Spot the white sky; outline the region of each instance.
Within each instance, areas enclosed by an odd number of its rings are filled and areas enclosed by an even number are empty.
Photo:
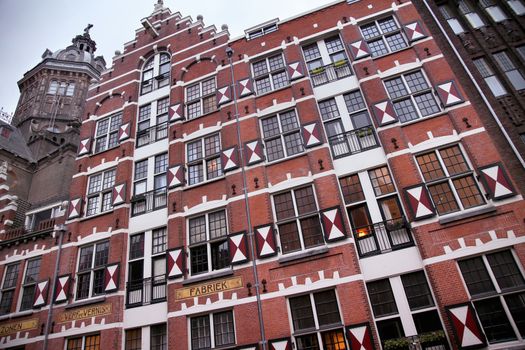
[[[140,19],[149,15],[153,10],[154,0],[0,0],[0,75],[2,79],[0,86],[0,106],[8,113],[14,112],[19,96],[17,81],[22,78],[23,74],[40,62],[42,53],[48,48],[52,51],[64,48],[70,44],[73,37],[82,33],[88,23],[95,25],[90,32],[92,39],[97,42],[96,55],[103,55],[109,67],[115,50],[123,50],[123,43],[134,39],[134,30],[140,27]],[[277,17],[281,20],[332,2],[331,0],[169,0],[164,0],[164,5],[174,12],[179,11],[183,16],[190,15],[195,21],[198,14],[203,15],[205,25],[214,25],[220,30],[221,24],[228,24],[231,37],[236,37],[244,33],[245,29]]]

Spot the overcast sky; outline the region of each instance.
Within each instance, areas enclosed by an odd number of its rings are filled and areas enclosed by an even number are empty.
[[[88,22],[94,24],[90,35],[97,43],[97,55],[103,55],[110,66],[115,50],[123,50],[123,43],[134,39],[134,30],[140,27],[140,19],[151,14],[155,0],[0,0],[0,72],[2,79],[0,86],[0,106],[7,112],[14,112],[19,96],[17,81],[22,78],[24,73],[40,62],[42,53],[48,48],[52,51],[64,48],[70,44],[73,37],[82,33]],[[245,29],[274,18],[284,19],[332,2],[332,0],[200,0],[164,0],[164,5],[174,12],[178,11],[184,16],[189,15],[195,20],[198,14],[204,15],[204,24],[209,25],[213,24],[220,30],[221,24],[228,24],[232,38],[243,34]]]

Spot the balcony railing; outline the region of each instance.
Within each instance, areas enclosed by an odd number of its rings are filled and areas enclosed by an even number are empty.
[[[9,229],[2,235],[1,239],[2,241],[20,238],[26,235],[29,235],[35,233],[39,233],[47,231],[52,231],[55,225],[55,221],[54,217],[49,219],[40,221],[39,223],[32,228],[24,227],[25,226]]]
[[[346,60],[341,60],[325,66],[316,68],[309,72],[310,77],[314,86],[318,86],[337,80],[350,76],[352,73],[349,62]]]
[[[137,148],[150,144],[154,143],[160,140],[168,137],[168,123],[166,122],[148,128],[137,132],[136,143]]]
[[[166,279],[164,275],[136,281],[131,281],[126,283],[126,305],[128,308],[151,304],[158,302],[166,301]]]
[[[158,189],[133,196],[131,200],[132,206],[132,216],[140,215],[145,213],[150,212],[163,208],[167,206],[167,193],[166,187]]]
[[[449,348],[445,335],[443,331],[440,330],[438,331],[429,332],[413,336],[385,340],[382,347],[386,350],[448,350]]]
[[[412,238],[408,224],[404,218],[385,221],[362,227],[356,228],[353,231],[358,251],[360,257],[364,257],[383,253],[412,246],[414,244]]]
[[[368,126],[357,129],[329,137],[329,141],[334,158],[338,158],[362,152],[374,148],[379,147],[379,145],[375,131],[372,126]]]

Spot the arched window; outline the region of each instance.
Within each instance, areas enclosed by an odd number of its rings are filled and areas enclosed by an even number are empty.
[[[171,58],[169,53],[164,52],[155,55],[148,60],[145,64],[143,68],[141,87],[141,94],[145,94],[168,85],[170,80],[170,72]]]
[[[52,80],[50,83],[48,91],[48,94],[56,94],[58,87],[58,82],[56,80]]]

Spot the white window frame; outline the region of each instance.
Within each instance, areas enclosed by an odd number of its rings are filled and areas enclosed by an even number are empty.
[[[86,193],[85,216],[87,217],[92,216],[111,211],[113,210],[113,202],[112,193],[116,178],[116,168],[112,168],[101,172],[93,174],[88,177],[88,184],[86,189]],[[93,180],[100,175],[100,183],[97,191],[90,192],[90,188]],[[90,200],[98,197],[96,207],[94,207],[94,212],[90,212]],[[109,195],[109,205],[106,209],[104,206],[104,200],[108,198]],[[113,178],[113,180],[109,182],[104,187],[106,176],[110,176],[109,179]]]
[[[192,120],[211,113],[215,112],[218,108],[216,95],[217,87],[217,82],[215,74],[214,76],[203,79],[195,83],[191,83],[185,87],[185,107],[187,120]],[[199,87],[199,91],[198,96],[190,98],[189,94],[189,90],[197,86]],[[207,91],[205,96],[203,87],[205,83],[211,82],[213,79],[213,86],[210,91]],[[212,98],[214,101],[212,110],[204,110],[206,105],[205,100],[208,100],[209,98],[210,102]],[[190,115],[190,106],[198,104],[198,113],[192,112]]]
[[[251,62],[250,67],[252,74],[254,78],[254,85],[257,95],[261,95],[269,93],[273,91],[287,87],[291,84],[288,75],[286,62],[282,52],[277,53],[269,55],[268,57]],[[282,86],[276,86],[274,80],[274,76],[285,73],[287,83]],[[282,67],[279,67],[273,70],[271,69],[270,62],[271,59],[278,57],[279,55],[283,63]],[[270,84],[269,89],[264,91],[259,91],[258,81],[266,80],[267,79]],[[264,62],[266,68],[266,72],[256,75],[256,73],[254,65],[260,64],[260,63]]]
[[[95,334],[83,335],[79,336],[66,338],[65,347],[66,350],[68,349],[68,342],[71,340],[79,339],[80,338],[82,339],[81,344],[81,350],[86,350],[86,338],[94,336],[98,336],[99,338],[99,348],[100,350],[102,345],[101,342],[101,336],[100,332]]]
[[[359,29],[364,41],[366,41],[369,46],[371,56],[374,58],[382,57],[390,54],[394,52],[400,51],[411,46],[410,45],[403,31],[399,21],[394,15],[390,15],[365,23],[359,25]],[[404,48],[400,48],[393,50],[390,44],[386,38],[397,34],[399,34],[402,38],[405,44]],[[384,32],[379,23],[380,22],[389,18],[393,19],[397,27],[397,29],[390,32]],[[373,23],[380,34],[374,37],[366,38],[363,34],[362,27],[369,25]],[[387,52],[379,54],[374,54],[374,51],[370,47],[369,43],[379,41],[380,39],[383,43],[384,48],[386,48]]]
[[[263,140],[265,147],[266,159],[268,163],[278,162],[305,153],[305,149],[301,131],[300,120],[297,111],[294,109],[289,110],[281,111],[273,115],[263,117],[260,121]],[[279,134],[276,134],[269,136],[264,135],[263,121],[271,119],[272,118],[277,118],[277,121],[279,129]],[[283,156],[274,159],[270,159],[267,142],[279,139]],[[294,134],[299,134],[300,145],[301,151],[291,154],[290,153],[285,138]],[[294,129],[283,131],[283,124],[280,117],[291,112],[295,113],[294,114],[296,126]]]
[[[89,244],[78,247],[77,260],[75,273],[76,279],[75,278],[74,301],[84,300],[88,300],[97,297],[102,296],[106,293],[103,291],[100,293],[94,294],[94,279],[96,271],[102,271],[104,277],[106,267],[109,263],[110,250],[111,246],[109,239],[106,239]],[[91,245],[93,248],[91,266],[81,271],[79,270],[80,266],[81,255],[82,249],[90,247]],[[95,262],[97,247],[107,243],[108,247],[107,248],[108,253],[107,260],[105,264],[98,266],[94,266]],[[79,282],[79,275],[89,274],[89,284],[88,295],[85,297],[79,298],[78,294],[80,285]]]
[[[185,146],[186,156],[188,186],[198,185],[209,181],[221,178],[225,175],[222,170],[221,157],[221,152],[222,148],[221,143],[221,134],[219,132],[204,136],[204,137],[187,142]],[[206,141],[216,137],[218,137],[219,148],[216,153],[206,154]],[[194,144],[197,144],[200,143],[201,157],[190,160],[189,147]],[[202,170],[202,180],[198,181],[192,180],[190,168],[199,166]],[[209,167],[213,168],[213,163],[217,168],[212,172],[212,176],[207,172]],[[213,175],[216,171],[216,176]]]
[[[107,117],[102,118],[97,120],[93,143],[94,152],[95,154],[100,153],[118,147],[120,143],[118,139],[119,130],[122,123],[122,117],[123,113],[121,111],[113,114]],[[99,127],[107,121],[107,129],[102,133]],[[104,139],[103,144],[101,142],[101,146],[99,149],[99,140],[103,141],[101,140]]]
[[[212,313],[201,315],[195,315],[191,317],[188,317],[188,342],[189,344],[188,349],[193,350],[192,337],[192,327],[191,322],[193,318],[200,317],[209,317],[209,328],[210,344],[212,346],[208,349],[225,348],[233,348],[236,346],[238,337],[237,338],[236,327],[235,315],[232,309],[227,309],[225,310],[217,311]],[[226,312],[230,312],[232,316],[233,326],[234,342],[231,344],[221,345],[220,347],[216,347],[215,342],[215,332],[214,315],[224,313]],[[203,350],[204,348],[200,349]]]
[[[155,54],[154,56],[149,58],[144,64],[142,68],[141,75],[140,95],[144,95],[156,90],[170,85],[171,63],[171,53],[164,51]],[[169,57],[169,61],[161,63],[161,56],[165,57]],[[166,65],[168,68],[167,72],[161,73],[161,68],[165,69]]]
[[[8,292],[12,292],[11,301],[11,305],[16,295],[15,294],[18,283],[18,274],[20,271],[20,262],[16,262],[14,263],[6,264],[3,272],[2,281],[0,292],[0,302],[3,301],[4,293]],[[17,266],[16,269],[16,276],[14,280],[14,284],[11,286],[6,287],[5,284],[5,280],[7,276],[7,273],[8,269],[12,266]],[[4,315],[9,314],[10,309],[11,311],[11,306],[9,306],[9,311],[6,313],[0,313],[0,315]]]
[[[24,272],[22,281],[22,285],[20,289],[19,302],[17,309],[20,311],[24,311],[31,310],[33,305],[35,289],[34,288],[31,300],[32,302],[29,308],[22,310],[22,306],[23,298],[26,288],[32,287],[36,288],[37,283],[39,282],[39,278],[40,272],[42,265],[42,257],[38,256],[30,259],[27,259],[25,263]],[[38,261],[36,260],[40,260],[40,264],[39,266],[37,279],[33,281],[26,282],[27,275],[28,271],[29,263],[33,261]]]
[[[136,144],[136,148],[142,147],[151,144],[168,137],[168,114],[170,102],[170,96],[165,96],[150,103],[143,105],[138,108],[137,121]],[[140,112],[146,108],[149,108],[149,112],[146,118],[141,119],[144,115]]]

